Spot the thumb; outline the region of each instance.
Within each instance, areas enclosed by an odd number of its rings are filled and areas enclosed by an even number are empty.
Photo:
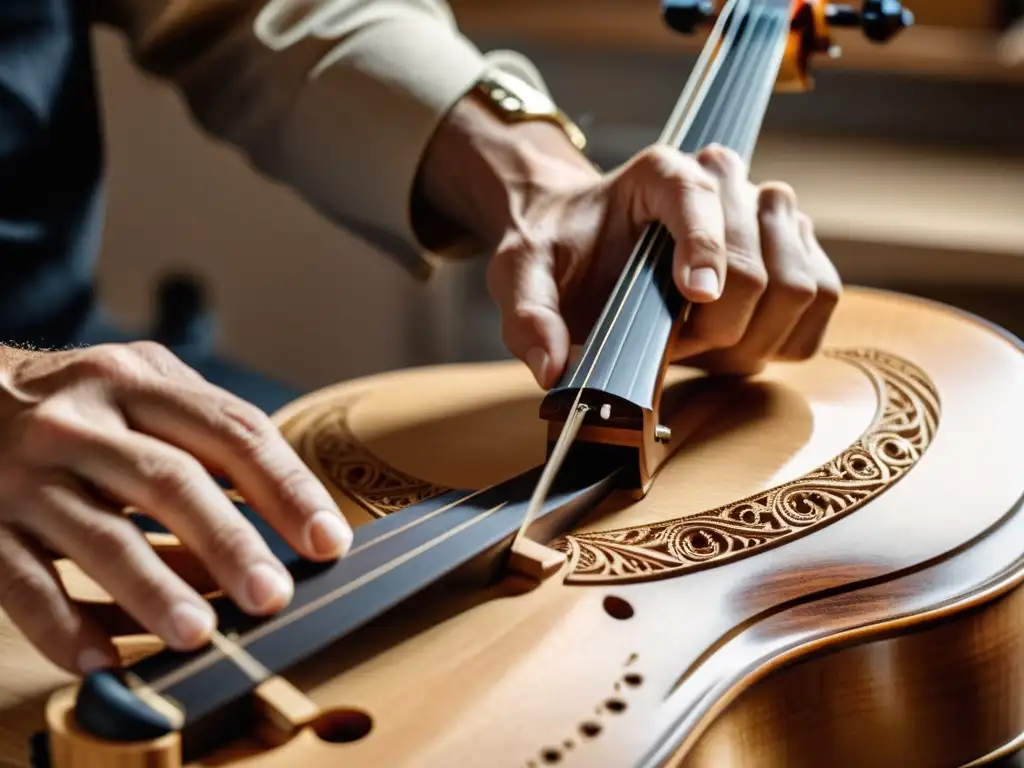
[[[489,290],[501,313],[503,340],[510,352],[528,365],[539,385],[545,388],[554,386],[566,366],[569,350],[569,331],[559,309],[559,291],[553,272],[554,262],[552,254],[516,248],[495,254],[488,269],[487,280]]]

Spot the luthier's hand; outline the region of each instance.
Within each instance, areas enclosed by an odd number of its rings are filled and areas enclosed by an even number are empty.
[[[338,557],[350,547],[352,532],[325,489],[294,453],[264,412],[209,383],[159,344],[141,343],[49,352],[27,352],[0,347],[0,606],[48,658],[72,672],[86,672],[117,660],[111,642],[102,627],[68,598],[50,562],[55,553],[68,557],[102,587],[139,624],[175,649],[188,650],[207,642],[215,620],[210,605],[153,551],[138,528],[122,513],[126,506],[139,508],[170,530],[196,555],[217,584],[245,610],[256,615],[277,611],[291,599],[293,580],[253,527],[227,498],[206,468],[228,478],[297,551],[316,561]]]
[[[529,365],[541,386],[552,387],[567,364],[571,345],[584,342],[646,223],[663,222],[675,239],[674,274],[681,294],[697,304],[673,351],[675,360],[711,370],[744,373],[757,372],[769,359],[806,359],[817,352],[841,292],[841,278],[815,238],[809,218],[799,210],[793,189],[782,183],[753,185],[739,156],[716,146],[690,156],[666,147],[649,148],[609,174],[601,174],[587,163],[556,127],[539,123],[509,126],[499,123],[471,100],[456,106],[425,159],[424,190],[435,205],[495,248],[488,272],[489,290],[501,310],[504,340],[510,351]]]

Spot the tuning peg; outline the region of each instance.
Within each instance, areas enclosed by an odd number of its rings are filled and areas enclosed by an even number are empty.
[[[913,25],[914,21],[913,13],[905,8],[898,0],[865,0],[860,11],[849,5],[828,4],[826,8],[826,16],[830,25],[844,27],[861,27],[867,38],[875,42],[887,42],[905,28]]]
[[[689,35],[694,34],[698,27],[713,20],[715,16],[715,10],[714,3],[709,0],[661,0],[662,16],[666,24],[673,30],[679,33]]]

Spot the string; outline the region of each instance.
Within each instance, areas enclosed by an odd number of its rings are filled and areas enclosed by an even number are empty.
[[[474,524],[494,514],[506,504],[502,503],[348,583],[290,612],[270,619],[251,632],[233,641],[218,633],[212,646],[201,655],[147,685],[150,691],[162,691],[225,658],[243,667],[251,660],[250,669],[267,669],[241,649],[331,603]],[[681,135],[690,128],[703,106],[715,77],[730,53],[741,25],[735,22],[729,29],[727,38],[721,33],[727,21],[749,6],[751,0],[728,0],[695,67],[700,74],[690,79],[659,141],[663,144],[679,144]],[[669,232],[660,226],[644,247],[642,243],[636,248],[616,287],[616,292],[629,280],[625,295],[617,302],[618,306],[577,394],[572,410],[553,453],[562,456],[574,438],[589,407],[580,403],[583,392],[592,375],[625,303],[643,269],[650,264],[657,264],[664,254],[664,249],[658,247]],[[550,461],[536,487],[517,539],[536,515],[560,462]],[[378,543],[469,500],[488,489],[482,489],[355,548],[349,554],[367,549]],[[774,78],[764,77],[756,102],[761,105],[770,95]],[[757,133],[758,122],[745,126],[741,135],[748,140]],[[602,324],[615,302],[608,302],[597,324]],[[784,48],[784,37],[774,56],[775,68]],[[724,87],[719,98],[727,100],[734,97]],[[715,59],[708,66],[708,61],[720,43],[721,47]],[[233,658],[239,653],[243,654],[243,659]],[[711,104],[721,106],[717,100]]]
[[[690,129],[698,117],[703,118],[697,138],[691,142],[686,142],[694,135],[689,130],[683,138],[676,131],[675,145],[681,150],[684,143],[691,143],[694,148],[703,146],[710,142],[712,128],[723,107],[731,100],[730,110],[734,112],[737,106],[742,113],[743,102],[730,88],[738,73],[743,73],[748,83],[752,80],[751,67],[746,66],[745,55],[756,35],[756,25],[747,20],[749,33],[743,36],[733,58],[728,61],[729,67],[724,81],[720,78],[711,85],[719,91],[710,101],[711,107],[706,113],[696,113],[690,123]],[[663,226],[659,226],[651,243],[651,250],[657,252],[651,267],[652,273],[656,270],[668,252],[666,247],[671,239],[671,233]],[[735,38],[743,24],[733,21],[732,34],[728,42],[728,52],[720,56],[721,61],[726,61],[731,53]],[[682,323],[687,323],[693,305],[689,302],[685,302],[682,311]],[[750,12],[755,19],[758,11],[763,10],[760,6],[755,6]],[[741,122],[742,114],[735,115],[734,122]],[[663,288],[663,294],[671,285],[667,283]],[[727,124],[727,120],[723,117],[718,122]],[[633,381],[640,374],[637,369]],[[729,143],[723,139],[723,143]]]
[[[601,354],[614,329],[629,296],[661,237],[661,232],[656,232],[649,240],[644,235],[633,253],[612,294],[616,295],[629,276],[625,294],[619,300],[606,303],[595,328],[602,325],[613,305],[617,305],[615,312],[594,355],[583,381],[579,386],[568,416],[540,480],[535,487],[519,530],[512,544],[514,549],[540,510],[549,488],[582,424],[589,407],[581,404],[583,393],[600,359]],[[711,84],[725,56],[718,56],[708,65],[709,59],[723,37],[722,31],[728,19],[735,15],[737,6],[747,6],[751,0],[730,0],[719,17],[695,67],[699,74],[690,78],[671,115],[660,142],[665,143],[686,130],[703,104]],[[724,44],[731,49],[739,25],[733,24],[729,29],[729,38]],[[578,369],[570,379],[569,386],[573,385]]]
[[[710,44],[705,46],[697,65],[707,68],[706,61],[717,49],[718,54],[708,71],[691,78],[677,104],[659,142],[680,148],[682,138],[699,116],[709,89],[721,83],[713,81],[724,62],[728,61],[742,24],[734,20],[750,5],[749,0],[729,3],[719,17]],[[665,243],[671,236],[666,228],[660,224],[646,230],[613,290],[611,299],[604,308],[595,327],[601,328],[613,306],[617,306],[616,315],[606,330],[579,389],[585,387],[597,365],[606,343],[615,328],[622,309],[640,274],[648,267],[657,268],[663,255]],[[739,54],[729,63],[736,63],[730,74],[742,73],[747,85],[755,82],[751,66],[740,66],[742,54],[757,37],[755,28],[743,37]],[[738,107],[745,105],[734,92],[723,87],[711,103],[718,108],[729,102]],[[785,10],[788,21],[788,0],[775,0],[774,9],[778,15]],[[769,97],[775,78],[766,76],[760,81]],[[748,123],[755,137],[761,120],[739,120],[739,124]],[[567,385],[574,388],[582,369],[581,365],[573,373]],[[740,147],[736,150],[748,163],[752,148]],[[593,351],[595,341],[589,341],[580,360],[585,360]],[[778,56],[785,52],[786,36],[779,36]],[[751,14],[757,16],[757,12],[768,12],[764,5],[756,3],[751,10]],[[706,133],[712,122],[710,118],[704,121],[701,144],[706,140]],[[778,60],[764,69],[764,75],[778,71]],[[683,321],[687,320],[692,306],[688,301],[683,308]],[[731,20],[728,36],[722,39],[721,27]],[[698,103],[690,109],[695,98]],[[628,278],[630,282],[622,292]],[[755,25],[748,22],[748,28]],[[694,95],[699,86],[700,92]]]
[[[767,111],[767,105],[773,90],[775,77],[762,82],[753,108],[753,119],[745,122],[746,126],[742,139],[736,139],[737,150],[746,164],[750,164],[763,121]],[[775,40],[775,47],[769,60],[769,71],[778,72],[785,54],[787,39],[785,35],[780,35]]]
[[[209,666],[228,654],[224,653],[224,644],[235,646],[235,651],[243,653],[242,648],[264,636],[270,631],[275,631],[290,623],[284,619],[292,617],[292,613],[271,617],[257,630],[236,640],[230,638],[215,630],[212,639],[213,644],[201,655],[171,672],[146,685],[150,691],[162,691],[189,676],[180,674],[183,669]],[[462,504],[496,487],[492,485],[468,494],[431,512],[414,519],[349,550],[346,557],[368,550],[375,546]],[[257,664],[259,663],[246,653],[247,658],[246,663]],[[474,522],[488,516],[486,511],[482,516],[472,518]],[[245,501],[240,496],[232,495],[236,501]],[[433,543],[439,543],[439,539],[434,539]],[[198,664],[205,658],[205,663]],[[258,637],[255,631],[260,631]]]
[[[215,647],[150,683],[148,688],[159,693],[224,658],[216,653],[218,643],[233,645],[235,653],[273,632],[322,608],[349,593],[364,586],[398,566],[416,557],[470,527],[485,520],[505,507],[508,502],[502,502],[480,514],[474,516],[416,547],[313,600],[283,615],[264,623],[233,642],[219,633]],[[250,670],[242,669],[252,678]],[[256,682],[261,682],[264,677],[260,677]],[[253,663],[260,664],[253,658]],[[223,654],[229,657],[233,654]]]
[[[768,12],[762,4],[754,6],[747,21],[748,29],[725,83],[715,82],[715,77],[731,53],[742,24],[736,20],[741,8],[746,11],[751,0],[734,0],[720,15],[711,39],[704,48],[698,67],[703,62],[706,71],[691,79],[679,100],[660,141],[679,145],[700,112],[712,84],[720,86],[719,97],[711,102],[712,111],[703,124],[702,137],[708,132],[718,111],[730,102],[742,108],[744,103],[728,85],[737,74],[744,79],[743,85],[753,84],[758,73],[740,64],[745,53],[756,41],[757,24]],[[656,269],[667,251],[664,245],[671,236],[665,226],[659,225],[652,236],[645,235],[623,273],[613,295],[617,294],[627,275],[631,277],[624,294],[615,301],[609,301],[598,320],[597,328],[601,326],[612,306],[616,304],[616,310],[592,359],[583,381],[578,387],[570,412],[548,461],[541,479],[536,486],[513,546],[517,544],[539,511],[556,474],[583,422],[588,406],[581,404],[583,392],[594,372],[637,280],[647,266]],[[761,91],[768,83],[768,95],[775,79],[767,74],[778,70],[778,62],[763,73]],[[732,20],[727,37],[722,39],[721,29],[727,18]],[[693,303],[686,302],[683,309],[683,322],[687,321]],[[722,46],[711,66],[707,67],[707,60],[718,47],[720,41]],[[779,35],[778,53],[784,52],[785,37]],[[740,124],[749,123],[759,127],[760,120],[736,120]],[[573,386],[579,372],[578,368],[570,379],[569,386]],[[582,358],[589,354],[592,345],[588,345]],[[697,105],[688,109],[696,99]]]
[[[777,71],[785,50],[786,36],[770,36],[772,22],[788,22],[788,0],[776,0],[775,14],[760,4],[753,7],[747,23],[747,31],[730,62],[730,67],[724,82],[720,79],[714,84],[719,91],[710,101],[711,108],[695,116],[704,118],[697,134],[690,133],[685,139],[697,138],[691,142],[696,148],[710,142],[712,128],[717,125],[725,125],[739,131],[742,140],[730,140],[728,132],[718,140],[734,148],[749,165],[754,142],[764,114],[765,102],[772,92],[774,77],[766,76]],[[645,258],[654,253],[654,259],[650,263],[652,272],[658,267],[668,251],[665,247],[672,236],[664,226],[659,225],[639,267],[640,271],[649,264]],[[753,106],[744,114],[748,101],[745,97],[751,85],[757,82],[755,68],[767,75],[761,78]],[[722,61],[730,57],[734,37],[741,25],[734,22],[727,52],[721,54]],[[763,51],[774,38],[776,44],[774,53],[769,61],[763,62]],[[739,73],[744,79],[740,88],[733,89],[729,87]],[[687,302],[683,309],[683,323],[687,321],[692,304]],[[769,28],[762,35],[761,22],[767,22]],[[754,66],[760,63],[768,65],[761,68]],[[753,54],[747,52],[756,44]],[[671,136],[673,132],[667,131],[665,136]]]
[[[721,41],[724,48],[731,50],[739,25],[732,25],[729,30],[729,37],[723,41],[723,29],[730,19],[738,13],[737,6],[745,8],[752,0],[729,0],[719,16],[695,66],[696,75],[690,78],[673,111],[658,143],[664,145],[678,145],[681,136],[689,128],[703,104],[712,81],[727,54],[718,55],[708,68],[708,61]],[[639,274],[647,264],[658,239],[665,230],[660,227],[648,241],[649,226],[635,248],[611,295],[613,300],[629,280],[624,297],[606,303],[595,325],[599,329],[616,303],[620,306],[607,330],[600,346],[604,346],[613,329],[620,311]],[[600,354],[600,347],[580,388],[581,393],[595,368]],[[579,372],[577,367],[567,385],[572,388]],[[585,359],[593,344],[589,342],[580,359]],[[695,107],[690,108],[693,98],[698,100]],[[578,396],[573,411],[580,400]]]

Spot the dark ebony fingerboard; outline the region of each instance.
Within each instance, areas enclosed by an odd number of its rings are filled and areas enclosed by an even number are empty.
[[[664,352],[669,342],[674,324],[685,304],[675,285],[672,272],[675,242],[662,225],[648,226],[637,248],[634,265],[615,288],[575,367],[570,368],[553,392],[584,388],[616,396],[647,410],[652,407]],[[734,14],[724,36],[721,65],[678,148],[685,152],[694,152],[714,142],[730,148],[746,159],[752,154],[773,87],[790,25],[788,0],[756,0]]]
[[[216,600],[220,631],[272,674],[281,673],[347,635],[483,553],[511,539],[520,528],[541,467],[478,494],[454,491],[396,512],[356,530],[351,553],[328,566],[311,566],[312,572],[296,579],[296,593],[290,606],[271,619],[257,619],[243,613],[227,600]],[[133,665],[127,672],[184,709],[186,720],[181,732],[186,761],[195,759],[247,727],[245,712],[238,707],[262,680],[254,680],[237,660],[214,647],[191,653],[166,651]],[[567,461],[537,519],[537,528],[570,526],[613,490],[619,470],[618,466],[589,459]],[[90,714],[85,720],[98,737],[116,740],[131,740],[130,729],[124,728],[126,689],[112,685],[109,673],[98,673],[97,684],[84,686],[88,699],[79,698],[78,708]]]

